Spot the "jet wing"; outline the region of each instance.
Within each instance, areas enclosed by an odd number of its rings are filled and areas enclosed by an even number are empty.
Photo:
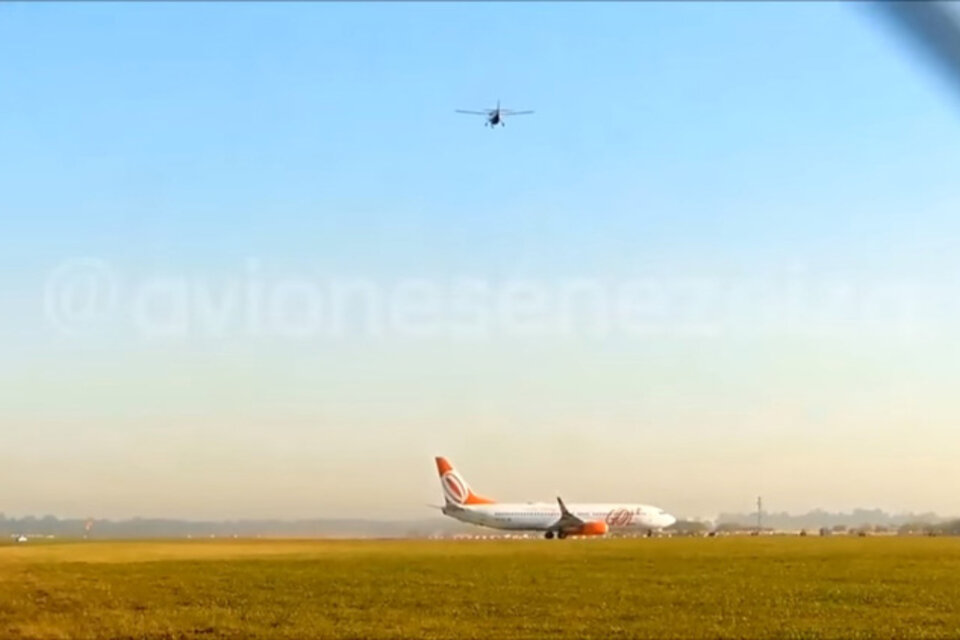
[[[558,495],[557,499],[561,512],[561,517],[548,529],[555,531],[564,531],[573,529],[577,529],[585,525],[585,521],[571,513]]]

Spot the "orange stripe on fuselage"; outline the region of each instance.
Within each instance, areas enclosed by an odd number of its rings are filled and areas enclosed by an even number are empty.
[[[471,491],[468,491],[468,496],[464,504],[470,505],[487,504],[494,504],[495,500],[478,495]]]

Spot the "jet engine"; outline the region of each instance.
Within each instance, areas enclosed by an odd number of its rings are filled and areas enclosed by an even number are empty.
[[[608,532],[609,528],[605,522],[601,521],[591,521],[586,522],[577,529],[569,532],[572,535],[580,535],[587,536],[604,535]]]

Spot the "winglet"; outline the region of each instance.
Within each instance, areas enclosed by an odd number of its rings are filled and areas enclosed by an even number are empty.
[[[571,515],[564,503],[561,497],[558,496],[557,499],[561,512],[561,516],[569,516]]]

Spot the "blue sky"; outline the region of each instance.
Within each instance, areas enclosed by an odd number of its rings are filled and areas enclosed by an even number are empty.
[[[736,444],[726,458],[717,448],[757,433],[771,469],[788,466],[799,437],[841,437],[829,454],[811,445],[797,466],[805,470],[838,456],[871,478],[889,469],[907,423],[930,425],[930,449],[918,449],[908,463],[934,470],[951,441],[946,426],[958,416],[947,389],[956,376],[954,335],[940,332],[918,345],[864,343],[856,322],[828,338],[743,334],[706,341],[678,338],[606,343],[540,340],[458,345],[442,341],[302,344],[201,336],[161,346],[106,329],[93,336],[64,337],[43,323],[43,288],[50,271],[65,260],[94,255],[131,279],[158,271],[221,277],[254,256],[271,272],[289,270],[331,276],[450,278],[691,276],[778,277],[798,269],[830,278],[955,280],[960,112],[955,94],[865,8],[831,3],[689,3],[674,4],[82,3],[0,4],[0,294],[8,421],[25,427],[8,452],[7,473],[27,473],[54,460],[74,469],[70,486],[50,479],[23,497],[6,496],[10,510],[122,514],[305,515],[322,508],[373,510],[389,503],[419,505],[433,489],[428,460],[437,447],[492,474],[501,447],[530,447],[541,487],[516,469],[492,488],[553,491],[573,452],[623,456],[617,471],[586,483],[597,494],[623,485],[684,512],[737,507],[755,493],[754,449]],[[923,481],[893,496],[883,482],[865,481],[835,503],[771,472],[767,481],[785,506],[885,506],[947,509],[946,495],[924,495]],[[377,456],[384,477],[403,476],[380,497],[324,490],[324,482],[362,455]],[[212,513],[200,499],[185,499],[165,464],[133,481],[157,459],[136,443],[164,441],[184,483],[210,484],[210,469],[231,480],[213,491],[223,511]],[[537,110],[495,131],[453,110],[490,107],[499,97],[507,107]],[[676,466],[744,470],[726,486],[672,485]],[[633,467],[653,446],[659,460],[643,475]],[[874,454],[860,456],[864,430],[877,436]],[[250,464],[260,469],[256,484],[243,478]]]
[[[672,250],[759,257],[788,248],[804,256],[835,238],[868,259],[873,246],[856,240],[864,233],[903,241],[902,209],[936,202],[951,188],[957,136],[955,107],[944,87],[871,20],[867,11],[833,4],[537,5],[425,4],[60,5],[3,7],[5,205],[16,212],[12,236],[25,254],[77,246],[114,251],[127,240],[139,256],[178,251],[183,258],[228,258],[249,249],[348,262],[359,253],[362,268],[392,269],[397,261],[422,260],[421,240],[437,241],[427,257],[439,268],[485,266],[533,248],[546,271],[573,257],[602,268],[605,249],[622,238],[632,247],[670,244]],[[489,106],[497,99],[538,113],[494,134],[452,109]],[[367,254],[383,233],[392,238],[383,263],[372,264]]]

